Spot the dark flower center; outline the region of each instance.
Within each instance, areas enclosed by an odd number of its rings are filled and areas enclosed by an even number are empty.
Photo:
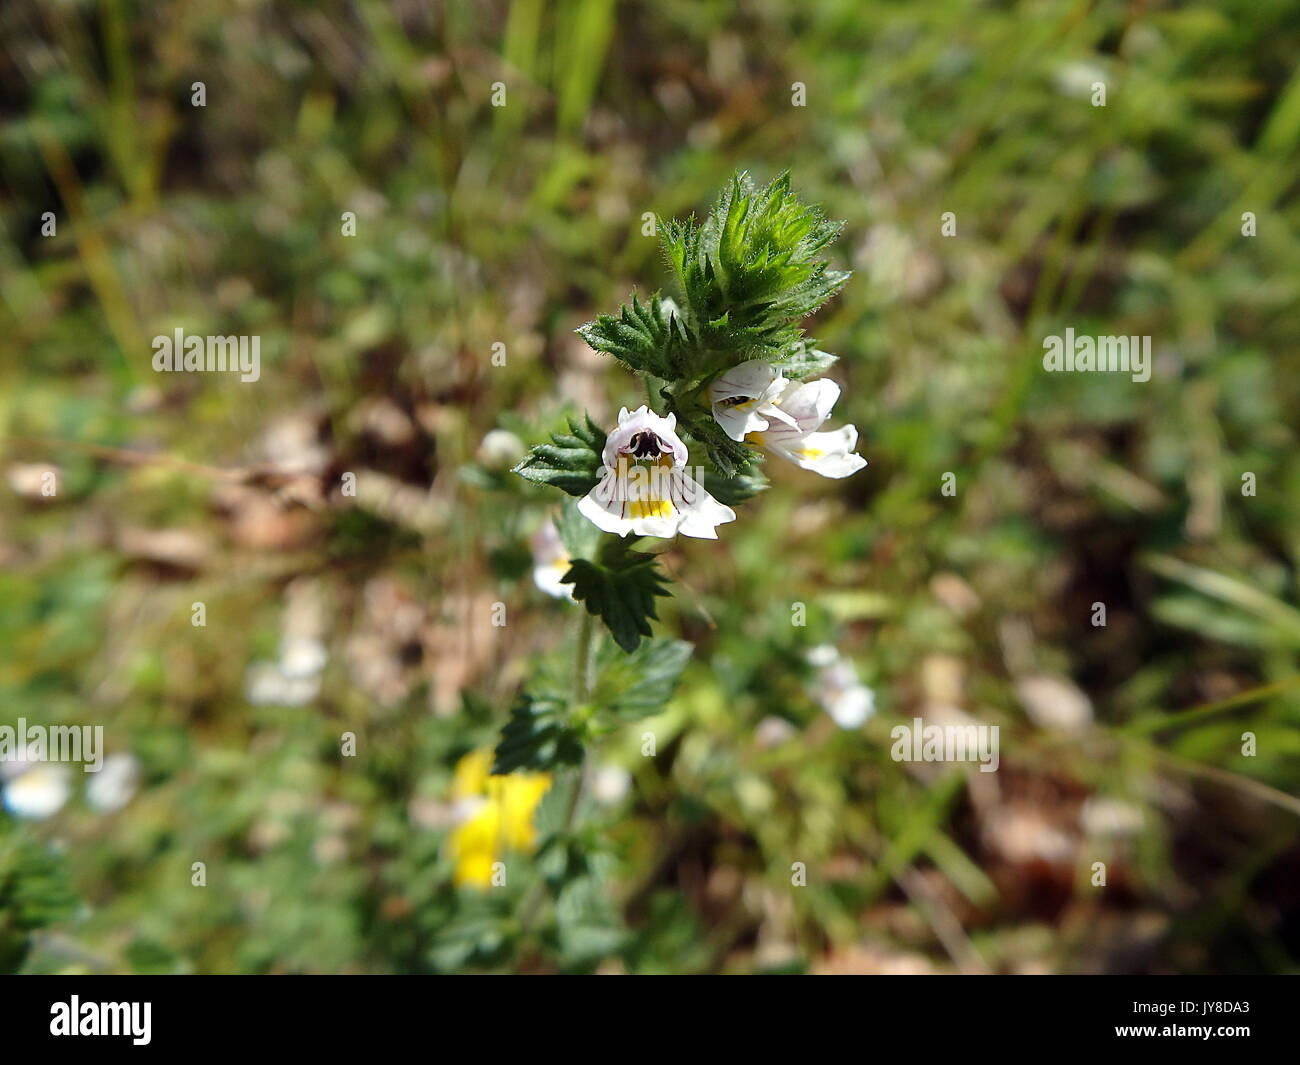
[[[650,432],[643,431],[634,434],[629,444],[630,453],[639,458],[654,458],[664,452],[658,437]]]

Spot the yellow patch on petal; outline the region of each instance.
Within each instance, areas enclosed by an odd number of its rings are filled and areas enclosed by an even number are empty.
[[[814,448],[799,449],[798,453],[802,458],[814,460],[824,456],[826,452],[822,450]]]
[[[633,520],[649,517],[658,518],[667,518],[673,513],[673,506],[671,501],[664,499],[653,499],[649,500],[634,500],[629,503],[629,513]]]

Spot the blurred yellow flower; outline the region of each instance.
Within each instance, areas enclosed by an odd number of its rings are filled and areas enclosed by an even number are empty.
[[[494,754],[489,750],[478,750],[465,755],[455,767],[452,784],[452,799],[468,810],[467,816],[452,833],[449,846],[455,865],[454,881],[458,885],[467,885],[482,889],[490,886],[493,863],[507,850],[526,852],[533,850],[537,839],[532,816],[552,782],[550,774],[520,772],[499,776],[489,775]]]

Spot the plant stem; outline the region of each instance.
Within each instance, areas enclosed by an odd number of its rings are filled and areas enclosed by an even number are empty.
[[[586,703],[591,693],[591,663],[594,628],[592,615],[584,610],[581,615],[575,648],[573,704],[575,708]],[[572,827],[586,780],[589,760],[585,746],[582,763],[565,811],[562,832],[567,833]]]
[[[581,614],[576,643],[574,678],[574,705],[585,703],[590,694],[590,658],[593,632],[592,615],[580,606]]]
[[[582,606],[576,639],[574,667],[573,703],[571,710],[586,702],[590,695],[591,685],[591,660],[594,628],[591,616]],[[572,829],[586,782],[589,760],[584,746],[583,759],[567,802],[559,835],[568,834]],[[520,907],[520,928],[521,936],[527,935],[545,896],[544,883],[539,879],[531,886]]]

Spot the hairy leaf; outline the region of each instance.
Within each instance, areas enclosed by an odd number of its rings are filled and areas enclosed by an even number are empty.
[[[755,468],[749,472],[742,472],[730,478],[711,471],[705,471],[702,482],[704,488],[721,503],[732,506],[745,502],[766,489],[768,485],[766,477]]]
[[[816,348],[816,342],[806,338],[796,343],[786,355],[772,361],[786,378],[793,380],[801,380],[821,376],[838,360],[836,356]]]
[[[699,227],[692,218],[680,223],[662,222],[666,257],[685,299],[684,317],[701,350],[725,356],[720,365],[746,357],[779,358],[801,339],[802,331],[795,323],[818,309],[842,288],[850,274],[834,270],[818,255],[837,237],[842,225],[826,220],[818,208],[801,203],[791,190],[788,172],[758,190],[745,173],[739,173],[725,186],[708,219]]]
[[[530,481],[558,487],[570,495],[580,497],[586,495],[598,482],[603,461],[601,455],[605,441],[605,433],[593,423],[589,416],[585,416],[582,424],[569,418],[570,434],[552,434],[552,443],[534,445],[528,455],[511,471]]]
[[[521,770],[550,771],[566,765],[581,764],[583,749],[579,733],[568,723],[566,705],[557,698],[549,696],[534,697],[524,692],[513,707],[496,748],[492,774],[499,775]]]
[[[593,697],[600,711],[607,711],[624,720],[634,720],[658,711],[671,697],[679,677],[690,658],[693,648],[688,642],[666,639],[646,640],[633,654],[619,657],[616,652],[601,655],[600,675]]]
[[[633,370],[669,380],[688,376],[687,354],[690,341],[681,318],[656,294],[643,304],[634,293],[631,305],[622,306],[618,315],[604,315],[578,328],[577,332],[594,349],[614,356]]]
[[[636,650],[642,637],[651,636],[650,620],[657,620],[654,597],[670,595],[653,556],[630,551],[621,539],[607,539],[597,561],[576,558],[561,582],[574,586],[574,598],[594,616],[601,618],[618,645],[630,653]]]

